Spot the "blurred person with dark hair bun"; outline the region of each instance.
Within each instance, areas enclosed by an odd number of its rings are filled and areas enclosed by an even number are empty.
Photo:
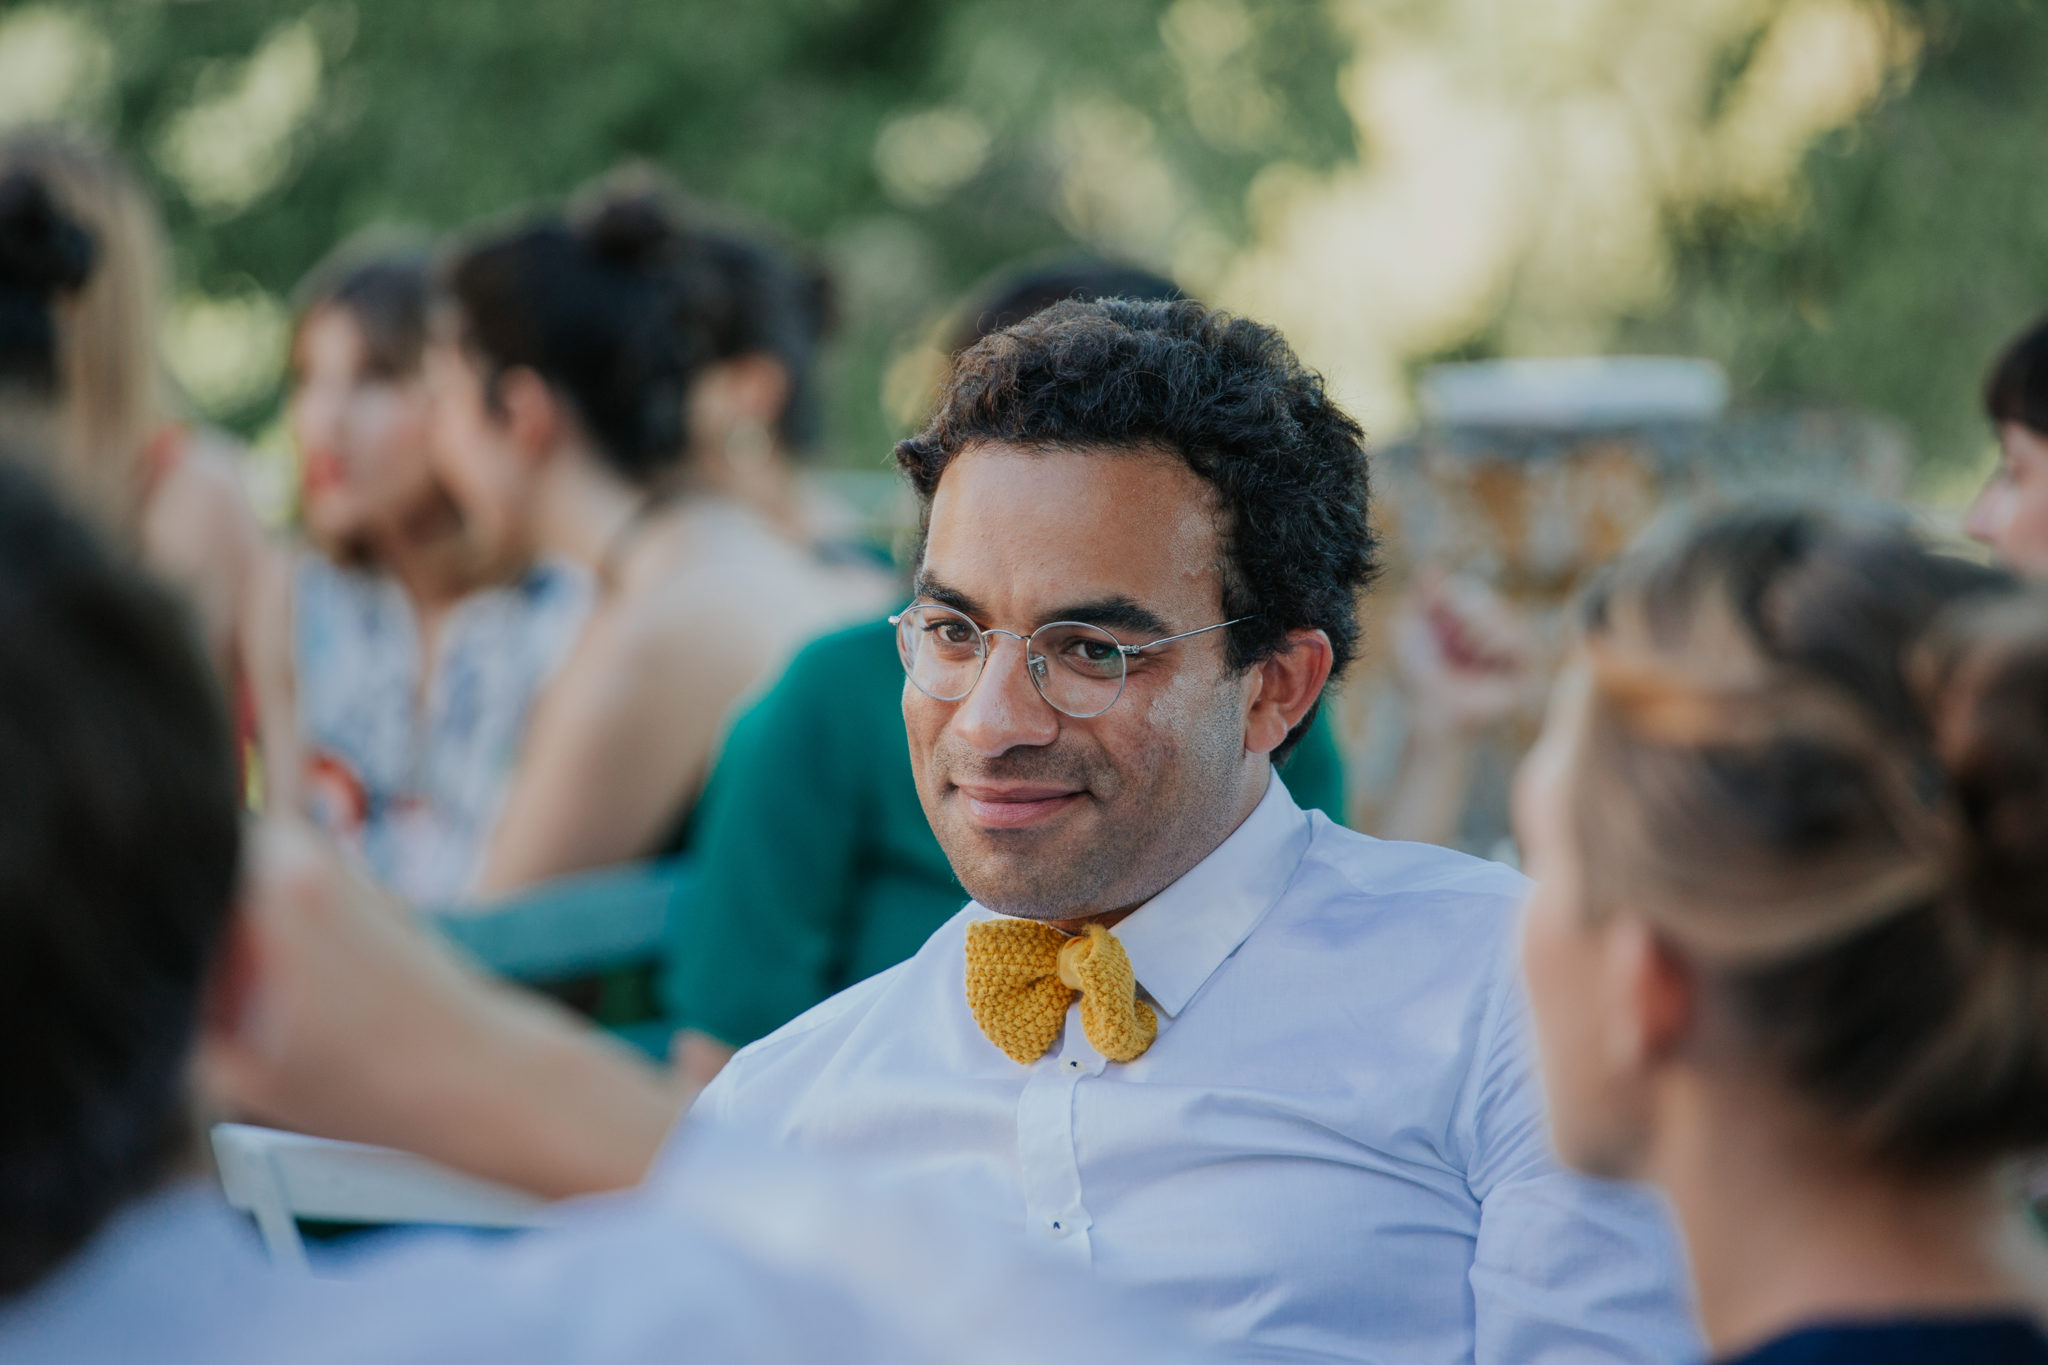
[[[301,460],[301,524],[306,540],[268,606],[261,635],[265,686],[279,689],[303,751],[272,762],[272,798],[305,810],[363,856],[380,882],[414,902],[449,904],[469,894],[513,771],[533,702],[568,652],[589,609],[589,577],[571,565],[482,550],[437,475],[428,448],[430,405],[422,368],[433,280],[426,257],[345,247],[311,274],[299,293],[288,416]]]
[[[192,602],[213,665],[244,701],[251,669],[250,628],[265,580],[276,571],[242,490],[235,448],[219,433],[196,426],[180,416],[157,347],[165,249],[154,206],[134,174],[110,151],[77,132],[45,130],[0,136],[0,429],[18,456],[49,466],[67,495]],[[289,720],[266,707],[260,718],[244,709],[237,714],[244,741],[281,742]]]
[[[1967,513],[1965,529],[2016,571],[2034,577],[2048,577],[2048,318],[2038,320],[2011,342],[1994,365],[1984,392],[1985,411],[1995,430],[2000,448],[1999,464]]]
[[[1593,1174],[1653,1181],[1672,1199],[1689,1245],[1705,1331],[1718,1358],[1753,1365],[1892,1362],[1993,1365],[2048,1362],[2039,1324],[2042,1260],[2018,1232],[2005,1176],[2014,1160],[2048,1150],[2048,597],[2019,594],[2001,574],[1928,550],[1907,534],[1789,510],[1727,512],[1629,557],[1588,597],[1582,638],[1515,793],[1518,831],[1537,884],[1527,908],[1524,953],[1555,1143],[1565,1161]]]
[[[886,607],[889,581],[881,572],[831,564],[802,536],[795,508],[778,501],[782,443],[809,435],[811,363],[824,321],[812,282],[770,248],[681,220],[656,193],[638,189],[602,195],[572,218],[549,218],[470,243],[446,267],[444,327],[427,354],[436,396],[436,452],[451,493],[490,553],[561,555],[596,574],[598,601],[582,639],[543,699],[475,888],[481,896],[500,895],[552,877],[646,855],[672,845],[699,789],[732,706],[819,630]]]
[[[566,874],[661,852],[678,840],[732,707],[812,635],[891,601],[893,581],[876,569],[832,561],[785,525],[771,500],[738,476],[781,457],[792,396],[807,392],[816,324],[807,277],[773,250],[694,223],[654,192],[637,187],[601,192],[571,215],[548,215],[473,239],[445,264],[426,353],[434,462],[483,553],[511,560],[555,555],[593,574],[596,600],[581,635],[539,700],[473,892],[483,899]],[[312,1132],[395,1145],[550,1195],[617,1187],[642,1175],[689,1090],[534,999],[519,1000],[453,969],[447,949],[422,935],[394,939],[377,928],[382,908],[338,887],[327,915],[279,913],[262,925],[269,1032],[218,1052],[211,1081],[239,1110]],[[794,309],[773,326],[758,313]]]
[[[644,168],[630,168],[606,178],[580,198],[577,216],[588,222],[620,204],[634,204],[673,223],[686,236],[691,319],[705,354],[685,396],[686,456],[672,490],[743,512],[825,558],[872,570],[877,561],[847,540],[847,513],[801,477],[801,465],[817,457],[824,437],[820,370],[824,349],[836,325],[836,300],[831,278],[821,267],[779,242],[765,229],[684,199],[663,177]]]

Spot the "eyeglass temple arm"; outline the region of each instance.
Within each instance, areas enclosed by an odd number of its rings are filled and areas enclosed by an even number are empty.
[[[1138,655],[1145,651],[1159,646],[1244,622],[1254,618],[1247,616],[1218,623],[1146,643],[1142,645],[1118,645],[1120,652],[1127,657]]]

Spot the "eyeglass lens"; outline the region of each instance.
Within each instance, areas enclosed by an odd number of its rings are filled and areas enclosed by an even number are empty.
[[[1055,622],[1040,627],[1026,642],[1027,668],[1040,695],[1057,710],[1077,718],[1088,718],[1107,710],[1121,695],[1127,662],[1117,640],[1105,630],[1081,623]],[[950,608],[929,605],[910,608],[901,615],[898,630],[899,653],[909,678],[919,690],[939,701],[956,701],[965,698],[980,678],[990,647],[988,636],[968,617]]]

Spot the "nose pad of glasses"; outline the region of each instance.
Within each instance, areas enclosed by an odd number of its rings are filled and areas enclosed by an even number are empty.
[[[1040,683],[1044,682],[1048,673],[1049,663],[1044,655],[1032,653],[1027,655],[1028,665],[1035,680]]]

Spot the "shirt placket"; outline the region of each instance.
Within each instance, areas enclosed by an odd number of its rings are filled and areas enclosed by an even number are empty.
[[[1076,1004],[1070,1008],[1059,1053],[1033,1065],[1018,1104],[1018,1141],[1028,1234],[1056,1249],[1057,1254],[1086,1267],[1092,1256],[1089,1232],[1093,1222],[1084,1202],[1075,1131],[1075,1093],[1083,1078],[1101,1075],[1106,1061],[1087,1040]]]

